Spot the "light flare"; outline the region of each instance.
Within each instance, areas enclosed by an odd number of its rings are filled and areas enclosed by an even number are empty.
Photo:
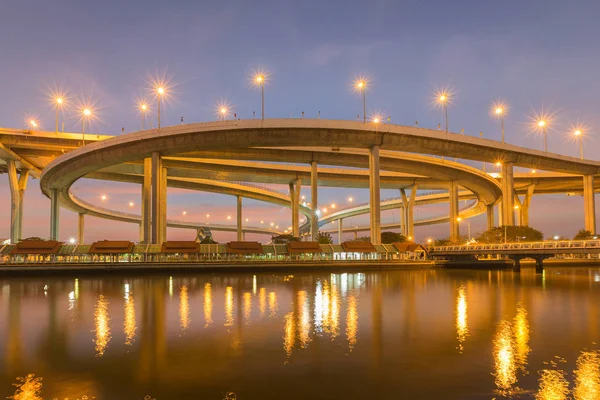
[[[180,324],[182,331],[186,331],[188,329],[190,322],[190,313],[189,302],[188,289],[186,285],[183,285],[180,289],[180,301],[179,308]]]
[[[111,335],[110,320],[108,312],[108,302],[103,295],[99,295],[95,307],[94,315],[95,337],[95,344],[96,356],[102,357],[111,339]]]
[[[468,328],[468,317],[467,310],[468,308],[465,287],[461,286],[458,290],[458,294],[456,302],[456,327],[458,344],[458,348],[461,354],[464,348],[463,344],[465,341],[469,331]]]

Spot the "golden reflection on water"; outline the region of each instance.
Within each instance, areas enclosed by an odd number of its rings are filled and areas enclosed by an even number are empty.
[[[311,340],[310,337],[310,317],[308,295],[306,291],[298,291],[297,296],[298,300],[299,312],[298,324],[300,347],[305,348]]]
[[[316,332],[322,332],[322,326],[324,310],[323,307],[323,297],[322,284],[319,279],[316,283],[314,301],[314,323]]]
[[[574,372],[575,379],[573,393],[575,400],[585,400],[600,399],[600,353],[597,351],[583,351],[576,361],[576,369]]]
[[[251,318],[252,295],[250,292],[246,292],[243,294],[244,310],[244,317],[245,323],[247,326],[250,322]]]
[[[277,296],[275,292],[270,292],[268,296],[269,306],[269,316],[271,317],[275,317],[277,313],[278,309]]]
[[[95,348],[97,356],[102,356],[111,338],[110,319],[108,313],[108,302],[103,295],[99,295],[96,303],[94,315],[95,331]]]
[[[325,280],[323,288],[323,327],[326,333],[330,335],[332,340],[339,335],[339,327],[340,305],[339,290],[333,279],[330,287]]]
[[[260,288],[259,291],[259,305],[260,317],[263,318],[266,312],[267,302],[267,298],[266,289],[264,288]]]
[[[510,323],[507,321],[501,321],[498,325],[497,332],[493,342],[494,346],[494,375],[498,393],[503,396],[510,396],[516,389],[517,379],[513,340],[513,335]]]
[[[353,293],[348,298],[347,310],[346,321],[346,334],[349,346],[349,350],[352,351],[357,342],[358,320],[357,299]]]
[[[515,360],[518,368],[525,374],[527,374],[527,361],[528,355],[531,350],[529,346],[529,342],[530,332],[526,309],[521,304],[517,304],[517,312],[514,321],[513,327],[515,342]]]
[[[464,348],[463,344],[465,341],[468,334],[467,307],[467,301],[466,294],[464,286],[461,286],[458,290],[458,294],[456,304],[456,327],[458,344],[458,348],[461,354]]]
[[[131,294],[126,294],[125,298],[124,309],[124,323],[125,345],[131,345],[135,339],[136,329],[137,331],[136,320],[136,315],[134,299]]]
[[[17,400],[44,400],[41,396],[42,382],[42,378],[38,377],[36,378],[34,374],[30,374],[24,377],[17,377],[17,381],[14,385],[16,388],[14,395],[7,398]]]
[[[180,302],[179,306],[180,324],[182,330],[185,331],[189,327],[190,321],[190,313],[189,304],[188,289],[186,285],[183,285],[180,290]]]
[[[539,389],[535,397],[538,400],[567,400],[569,393],[569,384],[565,377],[566,373],[564,371],[557,369],[545,369],[539,372],[540,376],[539,381]],[[556,363],[552,362],[551,364],[556,368]]]
[[[292,353],[294,347],[296,332],[294,321],[293,312],[288,312],[284,317],[284,349],[288,357],[290,357]]]
[[[224,326],[228,327],[233,325],[234,320],[233,315],[233,287],[229,286],[227,286],[225,292],[225,322]]]
[[[203,306],[205,327],[212,325],[213,321],[212,317],[213,307],[212,292],[212,288],[210,283],[205,283],[204,288],[204,308]]]

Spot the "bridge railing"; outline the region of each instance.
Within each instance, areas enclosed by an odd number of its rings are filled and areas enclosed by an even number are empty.
[[[536,250],[559,249],[561,250],[572,249],[600,248],[600,240],[565,240],[563,241],[526,242],[520,242],[493,244],[472,244],[460,245],[440,246],[432,247],[430,250],[431,253],[468,252],[476,252],[518,250]]]

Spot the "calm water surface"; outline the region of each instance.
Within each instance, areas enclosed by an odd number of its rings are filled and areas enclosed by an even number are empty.
[[[115,275],[0,279],[0,399],[14,394],[17,378],[33,374],[42,381],[28,380],[22,391],[39,391],[42,399],[79,399],[83,396],[100,399],[224,399],[230,391],[240,399],[462,399],[525,398],[560,399],[561,393],[576,399],[600,399],[600,358],[595,350],[600,339],[600,268],[572,269],[548,268],[543,275],[536,275],[532,269],[524,268],[520,274],[507,271],[455,271],[439,270],[350,273],[238,274],[191,274],[135,276]]]

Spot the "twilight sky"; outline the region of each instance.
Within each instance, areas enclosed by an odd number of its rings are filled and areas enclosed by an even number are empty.
[[[503,99],[510,107],[506,123],[507,142],[540,149],[540,137],[531,132],[529,117],[544,109],[557,114],[549,134],[549,151],[577,157],[579,148],[568,135],[571,125],[581,121],[588,127],[584,150],[587,158],[595,158],[600,146],[595,134],[600,122],[598,115],[600,82],[597,77],[600,2],[588,0],[573,2],[553,0],[507,1],[346,1],[234,1],[212,2],[178,1],[4,1],[0,7],[0,46],[2,50],[0,127],[24,127],[26,115],[37,116],[43,129],[53,130],[54,115],[45,95],[54,85],[68,90],[71,103],[87,97],[97,102],[99,120],[87,131],[117,135],[139,129],[140,121],[135,109],[136,98],[148,93],[148,79],[165,73],[175,85],[163,115],[162,125],[201,121],[213,120],[215,104],[228,100],[240,118],[252,118],[252,111],[260,112],[260,93],[249,85],[249,75],[259,67],[271,73],[265,96],[266,117],[299,117],[302,111],[312,118],[320,111],[322,118],[355,119],[362,107],[359,96],[350,90],[352,80],[361,73],[372,81],[367,95],[368,109],[391,117],[393,123],[434,127],[443,120],[431,102],[432,93],[441,86],[448,86],[456,92],[449,112],[450,130],[496,139],[500,137],[499,123],[488,115],[493,100]],[[546,234],[572,236],[583,224],[582,198],[578,196],[534,196],[529,223]],[[191,220],[205,221],[208,212],[211,221],[226,223],[227,214],[234,218],[235,200],[226,196],[170,189],[168,217],[181,217],[184,209]],[[139,211],[138,186],[85,180],[75,184],[76,192],[87,200],[99,202],[101,193],[109,195],[108,206],[129,211],[128,201],[135,201],[134,211]],[[49,236],[49,201],[40,193],[38,181],[30,180],[25,200],[24,236]],[[87,218],[86,241],[108,238],[137,240],[137,225]],[[244,214],[258,225],[260,219],[288,227],[290,210],[247,200]],[[0,178],[0,237],[8,237],[10,208],[7,178],[3,174]],[[342,204],[350,194],[359,202],[368,200],[367,190],[322,189],[320,200]],[[76,235],[76,215],[66,210],[61,213],[61,240]],[[448,236],[448,224],[416,229],[417,239]],[[448,205],[421,207],[419,217],[445,214]],[[80,131],[75,110],[65,120],[66,131]],[[169,239],[193,239],[190,231],[170,230]],[[472,219],[472,232],[484,231],[485,215]],[[398,219],[397,213],[384,212],[384,222]],[[362,216],[346,223],[363,225],[369,222]],[[397,196],[397,191],[382,191],[382,199]],[[216,233],[217,240],[231,240],[233,235]],[[265,235],[247,238],[265,240]]]

